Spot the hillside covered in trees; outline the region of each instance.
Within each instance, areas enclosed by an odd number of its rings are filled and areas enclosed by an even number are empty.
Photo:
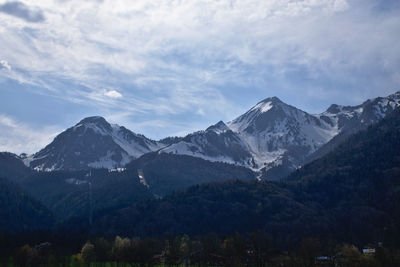
[[[27,230],[48,229],[54,222],[53,215],[45,206],[25,192],[17,185],[4,178],[0,178],[0,233],[5,232],[13,232]]]
[[[98,233],[114,235],[123,233],[137,236],[160,235],[168,233],[182,234],[186,233],[194,235],[212,232],[231,234],[236,231],[243,233],[261,229],[270,234],[279,245],[289,246],[302,238],[311,236],[326,240],[344,241],[360,244],[383,241],[391,243],[398,243],[400,215],[398,205],[400,198],[400,112],[396,111],[378,124],[353,136],[334,151],[323,158],[304,167],[289,177],[286,181],[281,183],[232,181],[194,186],[183,192],[178,192],[162,199],[140,202],[101,219],[95,228]]]

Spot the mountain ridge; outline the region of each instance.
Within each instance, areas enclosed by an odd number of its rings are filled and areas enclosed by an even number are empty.
[[[103,117],[97,116],[91,116],[83,119],[74,126],[67,129],[56,137],[50,144],[38,152],[32,155],[25,161],[30,167],[39,171],[48,171],[64,169],[68,169],[75,170],[91,168],[112,168],[121,167],[144,154],[158,149],[163,145],[142,135],[134,133],[122,126],[108,123]]]
[[[281,179],[290,173],[311,160],[325,155],[326,145],[328,143],[331,150],[350,135],[363,129],[372,124],[377,122],[400,105],[400,91],[385,97],[380,97],[368,100],[359,105],[353,106],[342,106],[333,104],[325,111],[319,114],[311,114],[283,102],[277,97],[267,98],[259,102],[242,115],[224,124],[232,131],[231,135],[235,137],[235,142],[242,148],[243,152],[239,153],[240,158],[235,158],[229,153],[211,154],[204,150],[208,145],[217,144],[221,147],[226,143],[226,136],[221,133],[209,140],[203,135],[217,126],[211,126],[204,131],[192,133],[179,142],[172,144],[167,149],[160,149],[161,152],[190,155],[213,161],[222,161],[247,167],[260,172],[262,178],[273,180]],[[334,141],[336,136],[339,141]]]
[[[191,133],[183,137],[169,137],[156,141],[131,131],[123,126],[108,123],[103,117],[97,116],[88,117],[83,119],[57,136],[51,143],[38,152],[21,160],[33,169],[40,171],[47,171],[67,169],[75,170],[93,168],[116,168],[123,167],[131,161],[147,153],[153,152],[186,155],[200,158],[211,161],[233,164],[249,168],[260,173],[262,178],[272,180],[280,179],[306,163],[324,155],[330,151],[350,135],[363,129],[372,124],[377,122],[400,105],[400,91],[385,97],[379,97],[367,100],[357,106],[343,106],[335,104],[330,105],[325,112],[317,114],[311,114],[283,102],[277,97],[269,97],[259,102],[242,115],[226,123],[222,121],[210,126],[203,130]]]

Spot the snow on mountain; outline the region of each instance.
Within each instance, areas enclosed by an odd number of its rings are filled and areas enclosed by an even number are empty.
[[[221,121],[216,124],[211,126],[204,131],[199,131],[188,135],[180,141],[161,150],[159,153],[168,153],[193,156],[202,158],[211,161],[224,162],[246,166],[252,166],[252,158],[247,146],[236,133],[226,126],[226,124]]]
[[[386,97],[379,97],[372,99],[366,101],[360,105],[356,106],[346,106],[332,105],[324,112],[315,116],[319,117],[329,123],[337,125],[339,131],[343,131],[350,130],[355,127],[359,127],[363,125],[369,125],[378,121],[391,112],[396,108],[400,106],[400,91]]]
[[[160,153],[169,153],[189,155],[213,161],[220,161],[245,166],[257,171],[263,170],[264,176],[273,179],[278,179],[302,165],[306,157],[314,153],[337,136],[344,133],[357,131],[379,120],[400,105],[400,91],[387,97],[381,97],[369,100],[358,106],[346,106],[332,105],[324,112],[320,114],[310,114],[285,103],[276,97],[268,98],[258,103],[244,114],[226,124],[221,121],[203,131],[196,132],[187,136],[180,141],[160,150]]]
[[[269,166],[270,167],[281,165],[284,157],[289,157],[293,168],[294,168],[300,163],[303,156],[313,152],[330,139],[337,134],[337,129],[333,126],[305,112],[284,103],[276,97],[272,97],[262,101],[245,113],[232,121],[227,123],[228,127],[234,130],[248,146],[258,169]]]
[[[133,159],[152,151],[193,156],[212,161],[219,161],[244,166],[263,173],[269,179],[279,179],[308,161],[327,153],[341,142],[349,135],[365,128],[369,125],[378,121],[396,108],[400,107],[400,91],[386,97],[380,97],[366,101],[359,106],[348,106],[332,105],[324,112],[320,114],[310,114],[285,103],[276,97],[268,98],[258,103],[244,114],[226,124],[221,121],[203,131],[195,132],[184,137],[176,137],[166,138],[158,142],[149,139],[142,135],[134,133],[124,127],[108,123],[103,117],[92,117],[86,118],[57,136],[54,141],[37,153],[23,158],[24,163],[37,170],[48,171],[62,169],[84,169],[90,167],[101,168],[114,168],[123,166]]]
[[[160,152],[190,155],[213,161],[221,161],[245,166],[257,170],[267,166],[273,166],[280,165],[284,156],[289,156],[294,159],[292,163],[294,169],[300,163],[303,156],[312,152],[325,143],[337,133],[336,129],[330,125],[302,111],[284,103],[277,98],[273,97],[260,102],[243,115],[226,124],[221,121],[205,130],[188,135],[182,141],[162,149]]]
[[[370,125],[377,122],[395,109],[400,107],[400,91],[386,97],[379,97],[372,99],[366,101],[360,105],[356,106],[346,106],[332,105],[324,112],[315,116],[336,127],[337,127],[339,133],[316,151],[308,156],[303,163],[304,164],[321,157],[333,150],[337,146],[352,134],[365,129]]]
[[[142,135],[133,133],[124,127],[115,124],[111,125],[104,118],[95,116],[83,119],[76,125],[66,130],[55,138],[53,142],[37,153],[30,157],[25,161],[31,167],[37,170],[44,171],[49,171],[63,169],[84,169],[89,167],[98,168],[113,168],[123,166],[132,160],[146,153],[158,150],[166,145],[149,139]]]

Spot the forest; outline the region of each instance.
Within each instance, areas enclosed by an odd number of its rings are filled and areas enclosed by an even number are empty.
[[[301,240],[290,250],[282,250],[274,246],[273,238],[265,232],[261,230],[245,235],[237,233],[232,235],[220,236],[214,233],[193,237],[186,235],[167,235],[161,238],[130,238],[117,236],[112,239],[106,239],[102,237],[93,237],[86,240],[77,234],[75,237],[49,234],[48,238],[52,238],[54,243],[48,241],[40,243],[41,237],[46,236],[45,232],[28,234],[32,241],[36,240],[36,245],[25,244],[14,248],[9,246],[17,245],[18,236],[2,237],[9,242],[7,247],[3,247],[0,266],[135,266],[139,267],[146,266],[227,266],[252,266],[256,267],[279,266],[300,266],[309,267],[318,266],[369,267],[400,266],[400,250],[390,247],[384,247],[381,243],[360,247],[347,243],[321,243],[317,238],[305,238]],[[25,232],[24,240],[28,237]]]

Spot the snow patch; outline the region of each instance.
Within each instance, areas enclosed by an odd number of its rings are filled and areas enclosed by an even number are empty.
[[[110,169],[115,168],[119,165],[117,161],[112,160],[112,156],[114,155],[114,152],[108,151],[106,155],[102,157],[97,161],[89,163],[88,166],[88,167],[97,168],[105,168]]]
[[[69,184],[79,185],[84,184],[86,184],[90,183],[86,180],[81,180],[74,178],[69,178],[64,181]]]
[[[149,187],[149,186],[144,176],[143,170],[141,169],[138,170],[138,175],[140,183],[147,187],[148,189]]]
[[[272,102],[268,101],[270,102],[261,102],[251,109],[254,110],[259,110],[263,113],[269,111],[273,106]]]

